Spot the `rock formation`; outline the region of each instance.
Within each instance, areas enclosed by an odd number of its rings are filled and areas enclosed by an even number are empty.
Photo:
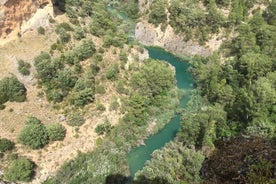
[[[161,26],[157,27],[147,22],[142,21],[137,23],[135,31],[135,38],[136,38],[143,44],[149,46],[158,46],[164,48],[169,51],[170,51],[175,54],[177,54],[189,56],[199,55],[203,56],[207,56],[211,54],[212,53],[211,49],[200,45],[197,43],[190,41],[187,42],[183,41],[183,37],[180,36],[175,34],[173,29],[169,24],[164,32],[161,30]]]
[[[157,27],[147,22],[147,18],[146,14],[150,9],[151,4],[154,0],[139,0],[138,2],[140,14],[145,14],[136,25],[135,32],[135,38],[139,40],[143,44],[149,46],[156,46],[161,47],[175,54],[183,55],[188,56],[192,56],[197,55],[206,56],[210,55],[213,51],[218,49],[221,43],[221,42],[217,41],[215,36],[211,38],[214,38],[210,40],[211,44],[207,42],[205,46],[201,45],[197,42],[190,41],[186,42],[183,40],[184,36],[178,35],[174,32],[173,28],[169,24],[165,30],[161,30],[161,26],[160,25]]]
[[[0,38],[6,38],[9,34],[13,33],[17,34],[21,34],[27,30],[31,29],[35,29],[40,26],[46,26],[48,21],[49,17],[53,15],[53,8],[51,0],[0,0]],[[32,17],[36,17],[34,21],[34,19],[30,22],[29,22]]]

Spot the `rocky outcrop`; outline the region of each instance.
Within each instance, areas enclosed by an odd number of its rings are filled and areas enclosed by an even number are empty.
[[[53,9],[51,0],[0,0],[0,38],[4,38],[8,36],[9,34],[13,32],[20,33],[20,34],[25,31],[30,29],[34,29],[40,26],[45,26],[45,23],[46,25],[48,20],[49,19],[45,20],[45,17],[50,17],[53,13]],[[29,23],[28,22],[34,15],[38,16],[34,19],[37,21],[32,20],[32,21],[33,22]],[[22,31],[22,25],[24,25],[24,29]],[[42,20],[40,15],[44,17]],[[46,10],[43,13],[42,9]]]
[[[183,41],[183,37],[180,36],[175,34],[173,29],[169,24],[164,32],[161,30],[161,26],[157,27],[153,25],[146,22],[138,22],[135,29],[135,38],[139,40],[142,44],[149,46],[158,46],[170,51],[175,54],[177,54],[189,56],[199,55],[203,56],[207,56],[211,54],[212,50],[211,49],[204,46],[202,46],[195,42],[189,41],[187,42]]]

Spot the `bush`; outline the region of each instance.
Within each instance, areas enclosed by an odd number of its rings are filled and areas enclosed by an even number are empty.
[[[37,30],[38,33],[44,35],[45,33],[45,29],[44,28],[40,26]]]
[[[90,40],[85,40],[83,41],[82,41],[80,45],[73,50],[77,57],[79,61],[82,61],[92,56],[96,51],[94,42]]]
[[[70,34],[66,32],[66,30],[61,28],[59,31],[59,35],[60,41],[63,43],[61,44],[65,44],[68,43],[71,39],[71,35]]]
[[[50,141],[60,141],[64,139],[66,132],[65,128],[60,124],[56,123],[52,123],[54,124],[50,124],[46,126],[46,131]]]
[[[80,39],[85,38],[85,34],[84,30],[80,27],[77,27],[74,31],[74,38],[78,40],[82,40]]]
[[[33,149],[37,149],[41,148],[49,142],[49,139],[46,130],[45,126],[41,123],[41,121],[34,117],[29,117],[29,118],[25,124],[18,137],[18,140],[23,144]]]
[[[105,94],[106,92],[105,87],[101,85],[97,85],[95,91],[96,93],[101,94]]]
[[[69,31],[73,31],[73,28],[70,26],[71,25],[65,22],[64,22],[62,23],[61,23],[56,26],[56,31],[55,29],[56,33],[60,34],[60,32],[62,29],[66,31],[66,32]]]
[[[26,182],[30,181],[34,173],[34,163],[27,159],[28,158],[22,157],[20,157],[12,161],[10,166],[8,170],[5,172],[4,176],[7,180],[12,181],[21,181]]]
[[[94,90],[91,88],[86,88],[82,90],[81,90],[75,94],[74,99],[74,105],[78,107],[82,107],[94,101]]]
[[[109,121],[107,120],[102,124],[97,125],[96,129],[95,127],[95,132],[99,135],[103,135],[105,133],[109,133],[111,129],[111,125]]]
[[[118,101],[116,100],[118,99],[112,99],[111,104],[110,102],[109,110],[113,111],[112,110],[118,111],[116,110],[118,109],[120,105]]]
[[[82,126],[80,125],[84,124],[85,120],[83,116],[78,113],[74,113],[70,118],[69,116],[69,119],[67,123],[68,125],[73,126]]]
[[[26,76],[30,74],[30,70],[31,66],[30,63],[24,62],[23,60],[19,60],[18,63],[18,69],[21,74],[25,76]]]
[[[118,64],[115,64],[109,68],[106,74],[107,79],[114,81],[116,79],[117,79],[119,73],[119,69]]]
[[[0,141],[0,153],[3,152],[10,150],[12,150],[14,147],[14,143],[11,141],[5,138],[1,138]]]
[[[10,77],[7,77],[1,80],[0,81],[0,104],[3,104],[8,101],[14,102],[12,101],[21,102],[25,101],[26,97],[26,89],[24,85],[14,76]]]
[[[97,105],[96,109],[100,111],[105,111],[106,109],[104,105],[100,103],[98,104]]]

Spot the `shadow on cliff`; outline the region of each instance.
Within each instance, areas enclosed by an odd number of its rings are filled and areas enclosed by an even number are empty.
[[[106,177],[106,179],[105,184],[170,184],[166,179],[162,178],[158,178],[150,179],[144,176],[140,176],[137,180],[133,181],[130,178],[120,174],[113,174]]]
[[[60,15],[64,13],[65,13],[65,4],[66,4],[65,0],[51,0],[53,5],[54,5],[54,14],[56,15]]]

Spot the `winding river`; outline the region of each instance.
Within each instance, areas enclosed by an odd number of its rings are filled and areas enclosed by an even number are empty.
[[[158,133],[151,136],[145,141],[145,145],[135,148],[129,153],[127,158],[130,170],[131,178],[134,178],[136,172],[144,167],[146,161],[151,159],[151,155],[154,150],[162,148],[165,144],[174,139],[179,128],[181,123],[181,114],[176,114],[165,127]],[[190,93],[194,88],[194,82],[191,73],[187,72],[188,67],[188,63],[161,48],[153,47],[145,47],[148,51],[150,58],[161,60],[169,63],[175,67],[177,84],[177,88],[184,90],[185,94],[181,100],[178,108],[184,108],[187,103],[189,99]],[[135,22],[131,19],[127,17],[124,13],[118,11],[111,6],[107,9],[117,15],[123,21],[123,25],[127,27],[122,27],[123,29],[125,28],[128,30],[130,37],[134,37],[135,33]]]
[[[162,148],[166,143],[174,139],[179,128],[181,123],[180,124],[181,117],[180,119],[181,114],[176,114],[170,121],[161,131],[156,134],[151,136],[145,141],[145,145],[135,148],[129,153],[128,158],[128,162],[129,164],[131,177],[133,178],[136,172],[142,169],[146,161],[150,159],[151,155],[154,150]],[[177,87],[185,91],[185,95],[180,101],[179,108],[183,108],[187,103],[189,99],[190,93],[194,88],[192,76],[187,70],[188,66],[188,63],[182,60],[170,53],[160,48],[152,47],[146,47],[149,53],[149,57],[155,59],[162,60],[169,63],[175,67],[176,73]]]

